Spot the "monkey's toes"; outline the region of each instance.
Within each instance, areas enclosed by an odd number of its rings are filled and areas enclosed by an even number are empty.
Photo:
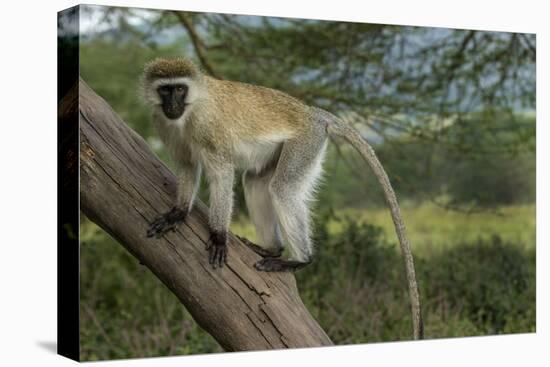
[[[265,258],[255,263],[254,266],[257,270],[261,271],[272,272],[279,271],[283,271],[283,269],[280,261],[274,261],[280,259],[272,258]]]
[[[213,243],[207,248],[209,252],[209,262],[215,270],[218,267],[223,267],[223,265],[227,263],[227,257],[228,249],[226,244],[219,244]]]
[[[241,241],[256,253],[265,258],[266,257],[280,257],[282,254],[283,250],[284,249],[280,248],[274,250],[270,250],[263,248],[244,237],[238,236],[237,236]]]
[[[277,272],[294,271],[299,269],[309,264],[311,262],[304,262],[283,260],[278,258],[269,258],[269,257],[261,260],[254,264],[255,268],[260,271],[273,272]]]

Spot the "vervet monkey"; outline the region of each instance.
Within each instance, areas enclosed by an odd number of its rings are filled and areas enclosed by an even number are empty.
[[[397,200],[387,175],[371,147],[354,128],[329,112],[308,105],[280,91],[239,82],[219,80],[203,74],[198,67],[186,58],[157,59],[146,65],[142,78],[144,98],[152,108],[154,125],[181,171],[176,201],[172,209],[154,220],[146,234],[150,237],[160,237],[181,223],[192,208],[202,170],[209,182],[210,200],[209,224],[211,235],[208,248],[210,265],[221,268],[227,260],[227,237],[233,206],[233,190],[235,171],[241,169],[246,203],[259,240],[259,245],[244,241],[263,258],[254,265],[259,271],[293,271],[312,262],[313,248],[310,230],[309,202],[319,177],[329,134],[342,137],[350,143],[369,164],[381,185],[390,209],[405,261],[413,314],[415,338],[422,338],[422,326],[419,298],[412,255]],[[288,249],[288,258],[281,257],[284,246]]]

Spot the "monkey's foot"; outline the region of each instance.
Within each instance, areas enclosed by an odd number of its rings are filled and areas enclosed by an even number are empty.
[[[149,228],[147,231],[147,237],[154,237],[159,238],[163,235],[171,230],[175,232],[177,225],[183,222],[187,214],[185,211],[177,207],[173,207],[170,211],[159,216],[151,223]]]
[[[206,248],[209,252],[209,262],[215,270],[218,267],[222,268],[224,264],[227,263],[227,255],[228,251],[227,244],[227,233],[212,231],[211,235]]]
[[[296,261],[288,260],[284,260],[277,258],[269,258],[269,257],[261,260],[254,264],[255,268],[260,271],[272,272],[276,272],[295,271],[300,269],[311,263],[311,261],[305,262]]]
[[[257,245],[246,238],[245,237],[237,236],[240,240],[252,250],[256,253],[265,258],[265,257],[269,257],[276,258],[281,256],[283,251],[283,248],[279,248],[275,250],[269,250],[265,249],[258,245]]]

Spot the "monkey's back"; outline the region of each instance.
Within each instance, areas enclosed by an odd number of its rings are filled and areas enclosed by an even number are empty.
[[[221,114],[229,120],[226,127],[242,137],[256,137],[263,134],[270,135],[275,133],[282,135],[294,136],[307,129],[310,122],[303,116],[309,116],[309,107],[297,99],[283,92],[269,88],[245,83],[230,81],[211,80],[209,84],[217,91],[211,95],[215,100],[214,105],[220,109]]]

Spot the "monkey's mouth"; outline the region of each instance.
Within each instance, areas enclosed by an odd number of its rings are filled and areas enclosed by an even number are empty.
[[[172,119],[176,119],[180,118],[183,114],[183,111],[165,111],[165,114],[167,118]]]
[[[181,117],[185,111],[186,106],[187,108],[187,103],[179,106],[170,108],[163,108],[163,111],[166,117],[170,119],[177,119]]]

